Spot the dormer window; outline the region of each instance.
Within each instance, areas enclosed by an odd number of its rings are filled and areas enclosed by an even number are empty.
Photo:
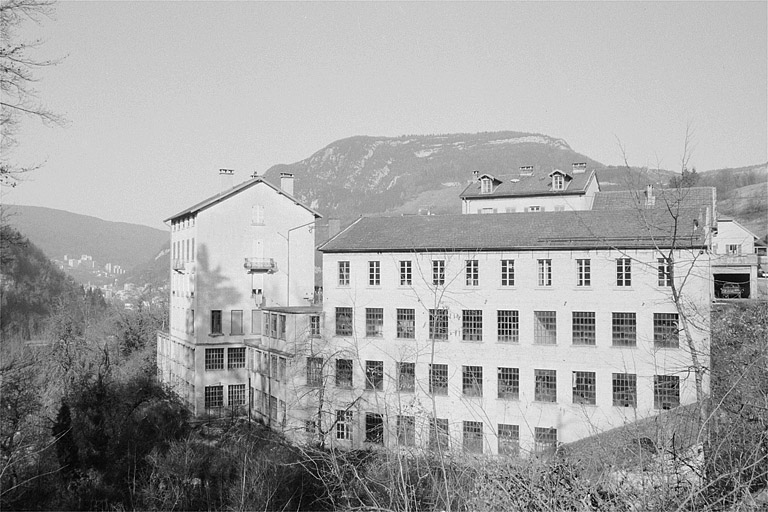
[[[552,186],[553,190],[559,191],[564,190],[564,176],[560,174],[554,174],[552,177]]]
[[[481,179],[481,193],[484,194],[488,194],[492,193],[493,189],[493,183],[491,179],[487,177],[485,177]]]

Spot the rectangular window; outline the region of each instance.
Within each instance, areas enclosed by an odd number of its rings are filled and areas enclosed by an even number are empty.
[[[543,370],[535,369],[535,400],[542,402],[556,402],[556,370]]]
[[[370,390],[383,390],[383,361],[366,361],[366,382],[365,389]]]
[[[353,361],[350,359],[336,359],[336,386],[342,388],[353,388]]]
[[[517,343],[519,340],[519,314],[517,310],[497,310],[497,341],[503,343]]]
[[[430,420],[429,441],[429,448],[434,451],[446,451],[449,447],[449,428],[448,419],[444,418],[433,418]]]
[[[482,341],[482,310],[463,310],[462,315],[462,339],[465,341]]]
[[[415,417],[411,416],[397,415],[397,444],[403,446],[415,446]]]
[[[353,332],[353,313],[351,307],[338,307],[335,309],[336,323],[336,336],[351,336]]]
[[[206,348],[205,351],[205,367],[206,371],[211,370],[224,370],[224,348]]]
[[[403,260],[399,262],[400,274],[400,286],[408,286],[412,285],[412,260]]]
[[[631,286],[631,260],[628,258],[620,258],[616,260],[616,264],[617,286],[627,287]]]
[[[205,386],[205,408],[214,408],[223,407],[223,386]]]
[[[502,367],[498,367],[498,399],[519,399],[519,368]]]
[[[572,314],[572,343],[575,345],[590,345],[594,346],[596,342],[595,312],[582,312],[574,311]]]
[[[483,178],[481,181],[481,194],[489,194],[492,192],[493,186],[492,180],[488,178]]]
[[[551,259],[538,259],[538,286],[552,286],[552,268]]]
[[[729,255],[737,255],[741,254],[741,246],[738,244],[727,244],[726,247],[726,253]]]
[[[398,390],[402,392],[415,392],[415,363],[409,362],[398,362]]]
[[[527,211],[530,212],[539,212],[541,211],[541,207],[536,205],[532,205],[532,206],[527,207]]]
[[[478,260],[467,260],[466,263],[466,271],[465,269],[466,280],[465,284],[468,286],[479,286],[479,264]]]
[[[653,317],[654,339],[654,346],[657,348],[678,348],[679,344],[679,319],[677,313],[654,313]]]
[[[534,344],[551,345],[556,344],[556,311],[534,311],[535,324],[534,335]]]
[[[338,282],[339,286],[350,286],[350,261],[338,261]]]
[[[448,364],[429,364],[429,393],[436,395],[448,395]]]
[[[575,371],[572,376],[573,382],[573,403],[579,404],[596,405],[596,381],[595,372],[587,372]]]
[[[383,337],[383,308],[366,308],[366,337]]]
[[[553,190],[560,191],[564,189],[564,178],[561,174],[557,174],[552,176],[553,184]]]
[[[585,287],[591,286],[591,259],[577,259],[577,286],[587,286]]]
[[[535,427],[534,432],[535,451],[540,454],[544,453],[553,452],[557,446],[557,429],[553,428],[547,428]]]
[[[483,396],[483,371],[482,366],[462,366],[462,387],[464,396],[479,397]]]
[[[433,285],[437,286],[444,285],[445,281],[445,260],[433,260],[432,263]]]
[[[336,410],[336,439],[345,440],[352,440],[353,416],[352,411],[344,410]]]
[[[630,407],[635,408],[637,404],[637,379],[635,374],[612,373],[612,380],[613,406],[624,407]]]
[[[463,421],[463,448],[466,453],[483,453],[483,432],[482,428],[483,426],[482,422],[470,421]]]
[[[252,217],[251,224],[255,226],[264,226],[264,216],[265,210],[264,205],[252,205]]]
[[[501,286],[514,286],[515,284],[514,259],[501,259]]]
[[[245,368],[245,347],[237,347],[233,348],[227,348],[227,363],[228,369],[232,369]]]
[[[228,385],[228,403],[229,407],[234,407],[245,406],[246,402],[246,384],[239,384],[235,385]]]
[[[510,424],[498,424],[498,455],[516,456],[519,455],[519,426]]]
[[[397,314],[396,337],[403,339],[415,339],[415,309],[397,309],[396,314]]]
[[[253,309],[251,316],[251,334],[261,334],[261,329],[262,311],[258,309]]]
[[[380,261],[369,261],[369,286],[379,286],[380,284],[381,273],[380,272]]]
[[[674,408],[680,405],[680,388],[679,377],[667,375],[654,375],[654,408],[659,409],[666,410]]]
[[[211,334],[223,334],[222,325],[222,310],[211,310]]]
[[[323,358],[315,357],[307,357],[306,369],[307,373],[307,386],[314,387],[320,387],[323,383]]]
[[[243,310],[231,310],[231,335],[243,335]]]
[[[673,278],[671,261],[666,258],[657,258],[657,274],[658,286],[667,287],[672,286],[672,280]]]
[[[448,340],[448,309],[429,309],[429,335],[431,340]]]
[[[320,315],[311,315],[310,318],[310,336],[315,337],[319,337],[321,333],[320,324]]]
[[[284,340],[286,339],[286,315],[280,314],[278,317],[278,321],[277,338]]]
[[[619,346],[632,347],[636,346],[636,313],[613,312],[612,315],[612,338],[613,346]]]
[[[383,442],[383,432],[384,432],[382,415],[377,413],[366,413],[365,422],[365,442],[371,443],[382,444]]]

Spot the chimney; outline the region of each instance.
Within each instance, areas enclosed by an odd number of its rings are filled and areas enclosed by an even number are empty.
[[[294,195],[294,176],[292,173],[280,172],[280,188],[286,193],[290,195]]]
[[[472,178],[473,182],[477,182],[478,181],[479,173],[477,170],[473,170],[472,173]]]
[[[234,186],[234,170],[230,169],[219,169],[220,183],[220,191],[226,191]]]
[[[330,218],[328,221],[328,240],[340,232],[340,219]]]
[[[585,173],[586,171],[587,166],[586,162],[578,162],[572,164],[572,170],[573,174],[578,174]]]

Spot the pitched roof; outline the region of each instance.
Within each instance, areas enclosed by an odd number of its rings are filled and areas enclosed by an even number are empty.
[[[261,176],[257,176],[228,189],[220,192],[178,213],[167,218],[162,222],[167,222],[182,216],[198,212],[224,200],[259,183],[263,183],[277,192],[277,193],[285,196],[297,205],[302,207],[310,212],[317,218],[323,217],[318,212],[306,206],[293,196],[287,193],[280,188],[265,180]]]
[[[552,180],[551,176],[556,170],[548,173],[538,170],[531,175],[521,174],[508,176],[506,180],[498,180],[502,182],[490,193],[481,194],[481,186],[480,182],[474,182],[467,186],[460,196],[462,198],[479,198],[520,197],[544,195],[580,195],[585,193],[588,186],[592,179],[596,179],[594,171],[576,174],[564,171],[560,171],[566,177],[566,185],[564,190],[552,190]]]
[[[606,248],[702,247],[705,243],[703,210],[697,209],[685,210],[678,220],[678,235],[675,240],[671,234],[674,220],[667,212],[658,209],[646,210],[624,210],[616,211],[583,211],[497,214],[489,215],[458,215],[379,217],[362,217],[319,248],[322,252],[392,252],[470,250],[475,251],[544,249],[559,250]]]
[[[653,188],[653,195],[656,199],[652,207],[665,210],[669,207],[676,209],[678,206],[682,208],[707,207],[713,208],[716,204],[716,189],[712,187],[692,187],[690,188]],[[601,191],[595,194],[592,210],[608,210],[645,208],[646,200],[646,190],[623,190],[621,191]]]

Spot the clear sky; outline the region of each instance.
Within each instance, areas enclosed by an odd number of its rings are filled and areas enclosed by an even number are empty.
[[[47,106],[70,120],[65,127],[48,127],[33,121],[24,122],[15,161],[44,162],[44,166],[2,197],[4,202],[52,207],[103,218],[162,227],[162,219],[217,191],[219,167],[236,169],[236,183],[275,164],[300,161],[335,140],[355,135],[392,135],[510,130],[537,132],[565,139],[573,149],[608,165],[621,163],[620,139],[632,164],[678,169],[686,127],[691,122],[696,144],[692,163],[700,170],[756,164],[767,161],[768,2],[657,2],[358,3],[136,2],[60,2],[55,19],[27,27],[27,36],[44,38],[40,57],[64,57],[59,65],[39,71],[38,91]]]

